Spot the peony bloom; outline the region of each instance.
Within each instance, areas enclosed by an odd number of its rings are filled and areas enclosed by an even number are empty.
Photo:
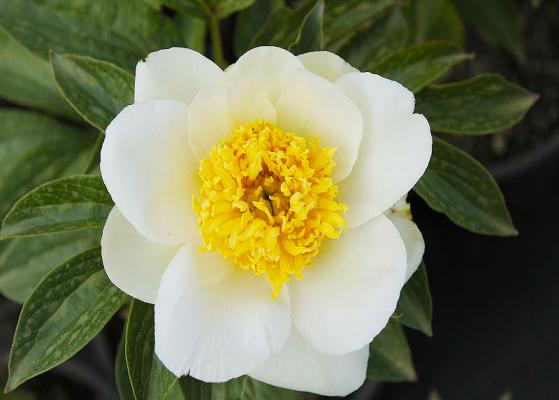
[[[155,305],[155,352],[164,365],[177,376],[188,374],[205,382],[222,382],[245,374],[272,385],[329,395],[345,395],[357,389],[365,379],[370,342],[383,329],[395,309],[401,289],[420,262],[424,247],[422,236],[412,220],[405,196],[425,171],[430,157],[432,141],[429,126],[423,115],[414,114],[414,95],[398,83],[370,73],[361,73],[331,52],[312,52],[297,57],[278,47],[253,48],[225,71],[203,56],[183,47],[154,52],[136,66],[135,103],[123,109],[107,128],[101,155],[101,173],[115,205],[106,222],[102,239],[102,254],[106,272],[114,284],[133,297]]]

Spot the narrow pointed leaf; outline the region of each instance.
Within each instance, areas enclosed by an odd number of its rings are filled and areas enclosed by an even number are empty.
[[[212,0],[215,4],[213,5],[214,11],[217,14],[218,18],[225,18],[236,12],[237,12],[251,6],[255,0]]]
[[[326,6],[324,20],[324,45],[326,49],[335,52],[341,48],[351,40],[357,32],[366,30],[372,23],[386,11],[397,5],[397,0],[328,0]]]
[[[126,295],[118,290],[109,280],[104,271],[99,248],[83,253],[57,267],[44,278],[26,301],[21,312],[14,338],[9,360],[9,377],[6,387],[7,391],[13,390],[25,381],[50,369],[63,362],[75,354],[97,335],[125,301]]]
[[[115,381],[117,388],[119,394],[120,400],[135,400],[132,389],[125,357],[125,332],[119,343],[115,360]]]
[[[8,213],[3,222],[1,233],[2,237],[32,236],[41,234],[89,228],[102,227],[113,205],[111,198],[106,189],[100,176],[94,176],[82,175],[55,180],[39,186],[21,198]]]
[[[420,331],[428,336],[432,336],[432,329],[431,325],[432,313],[432,301],[428,282],[428,278],[425,264],[424,261],[408,281],[402,290],[395,314],[397,321],[409,327]]]
[[[153,305],[134,299],[132,301],[126,325],[125,357],[128,368],[131,386],[136,400],[166,400],[175,386],[178,385],[176,377],[164,367],[157,357],[154,350],[155,343],[154,336],[154,314]]]
[[[240,56],[249,50],[252,39],[257,32],[255,31],[254,27],[262,24],[262,21],[266,21],[278,10],[284,7],[284,2],[281,0],[256,0],[253,5],[237,14],[234,35],[234,47],[236,55]]]
[[[390,320],[387,325],[380,334],[376,336],[370,346],[370,354],[367,372],[367,378],[371,380],[395,382],[412,381],[416,381],[416,375],[411,356],[411,352],[402,328],[397,322]]]
[[[134,90],[134,77],[123,69],[113,64],[88,57],[76,55],[53,53],[50,58],[55,77],[62,91],[75,110],[89,123],[100,131],[104,131],[107,126],[122,109],[133,102]]]
[[[399,82],[413,92],[417,92],[449,71],[453,66],[472,57],[462,52],[459,48],[449,43],[441,42],[432,42],[412,46],[399,50],[385,58],[371,68],[372,72],[376,73],[385,77]]]
[[[72,232],[65,232],[26,238],[18,238],[0,242],[0,292],[9,299],[22,304],[28,296],[42,278],[54,268],[67,260],[88,249],[98,246],[100,241],[101,233],[100,229],[88,229]]]
[[[383,58],[389,54],[403,47],[408,39],[408,28],[407,23],[400,9],[396,7],[373,24],[371,28],[359,34],[340,50],[340,55],[352,65],[362,71],[368,71]]]
[[[474,233],[499,236],[511,236],[517,234],[508,211],[502,194],[496,182],[489,172],[476,160],[463,151],[440,139],[434,137],[433,148],[433,154],[426,172],[413,189],[430,207],[436,211],[443,213],[456,224]]]
[[[324,9],[324,0],[318,0],[313,8],[309,12],[305,18],[299,30],[299,34],[294,43],[290,46],[289,50],[296,54],[300,54],[308,52],[322,50],[323,33],[322,29]]]
[[[485,74],[466,81],[427,87],[416,96],[416,112],[425,114],[433,131],[460,134],[485,134],[507,129],[522,120],[526,113],[535,102],[538,96],[514,84],[507,82],[502,76],[494,74]]]

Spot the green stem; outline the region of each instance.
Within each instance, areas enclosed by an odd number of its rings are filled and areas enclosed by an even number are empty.
[[[224,57],[218,18],[214,13],[210,17],[209,22],[210,36],[212,44],[214,60],[221,68],[225,68],[226,65]]]

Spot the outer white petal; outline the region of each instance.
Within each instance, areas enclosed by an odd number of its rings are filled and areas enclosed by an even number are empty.
[[[363,119],[360,112],[352,101],[339,89],[333,84],[325,79],[306,70],[299,70],[293,72],[284,86],[276,103],[277,123],[280,128],[308,138],[315,136],[319,138],[321,146],[331,146],[338,147],[335,156],[336,165],[333,177],[335,181],[339,181],[349,175],[357,158],[363,131]]]
[[[363,383],[366,377],[367,362],[369,355],[369,349],[368,345],[357,351],[337,356],[329,355],[318,351],[311,347],[294,328],[293,332],[288,342],[281,352],[273,355],[262,365],[248,375],[258,380],[273,385],[289,389],[315,393],[327,396],[345,396],[358,389]]]
[[[139,234],[136,230],[124,217],[115,206],[110,213],[105,224],[101,241],[101,249],[104,267],[109,279],[120,289],[129,295],[140,300],[153,304],[155,301],[161,277],[163,273],[178,250],[178,246],[169,246],[159,245],[151,242]]]
[[[144,60],[138,62],[136,67],[135,90],[135,102],[159,99],[171,99],[189,103],[201,87],[215,82],[223,76],[223,71],[214,63],[199,53],[187,48],[169,48],[150,53]]]
[[[286,50],[277,47],[267,46],[262,46],[250,50],[240,57],[236,63],[232,65],[225,71],[225,75],[223,79],[223,83],[230,84],[242,81],[248,78],[258,81],[264,88],[272,102],[277,98],[280,88],[283,86],[291,72],[296,69],[303,69],[301,62],[292,54]]]
[[[432,139],[428,122],[422,115],[413,114],[414,102],[413,94],[398,83],[369,73],[352,73],[341,76],[336,83],[358,106],[364,118],[364,127],[363,138],[359,152],[359,158],[353,169],[351,176],[339,184],[340,200],[348,205],[349,211],[347,216],[348,226],[355,227],[383,212],[409,191],[423,174],[428,164],[431,155]]]
[[[392,221],[399,232],[406,247],[407,259],[407,265],[406,280],[408,280],[418,268],[422,260],[425,249],[425,245],[423,237],[417,226],[411,218],[411,212],[409,203],[406,202],[405,195],[384,214]]]
[[[288,283],[295,326],[314,348],[328,354],[339,355],[358,350],[368,344],[385,326],[395,309],[402,288],[405,282],[406,266],[406,257],[405,248],[399,233],[389,219],[382,214],[358,228],[347,231],[338,239],[323,244],[312,268],[306,271],[302,280]]]
[[[274,107],[268,98],[266,93],[257,81],[249,79],[240,82],[232,86],[215,86],[207,87],[196,96],[189,107],[188,120],[188,129],[190,146],[195,156],[200,159],[206,157],[212,148],[222,139],[230,136],[236,126],[258,119],[262,119],[272,122],[276,122],[276,115]]]
[[[214,252],[198,252],[195,245],[187,244],[181,248],[163,275],[155,306],[155,351],[162,363],[177,376],[188,374],[205,382],[221,382],[247,373],[261,364],[273,353],[282,349],[291,334],[291,323],[287,290],[276,300],[272,299],[270,285],[264,276],[255,276],[251,273],[235,267]]]
[[[101,151],[101,171],[104,182],[116,205],[128,221],[146,238],[157,243],[170,245],[182,243],[198,235],[195,214],[191,207],[192,193],[196,190],[198,163],[189,148],[187,134],[187,106],[183,103],[172,100],[155,100],[150,102],[136,103],[127,107],[119,113],[107,128],[105,141]]]
[[[334,83],[338,78],[344,74],[354,72],[358,72],[358,70],[336,54],[326,51],[316,51],[303,54],[297,56],[307,70],[324,78]]]

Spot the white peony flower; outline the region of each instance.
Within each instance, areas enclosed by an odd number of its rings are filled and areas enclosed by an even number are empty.
[[[116,206],[108,217],[102,237],[102,254],[106,272],[114,284],[133,297],[155,304],[155,352],[164,365],[177,376],[188,374],[205,382],[222,382],[245,374],[273,385],[327,395],[345,395],[357,389],[365,379],[370,342],[384,328],[395,308],[403,285],[421,261],[425,244],[412,219],[404,197],[425,171],[430,157],[432,140],[429,125],[422,115],[414,114],[414,95],[400,84],[369,73],[361,73],[333,53],[312,52],[297,57],[278,47],[253,48],[225,71],[203,56],[183,47],[154,52],[136,66],[135,103],[125,108],[108,126],[101,154],[101,173]]]

